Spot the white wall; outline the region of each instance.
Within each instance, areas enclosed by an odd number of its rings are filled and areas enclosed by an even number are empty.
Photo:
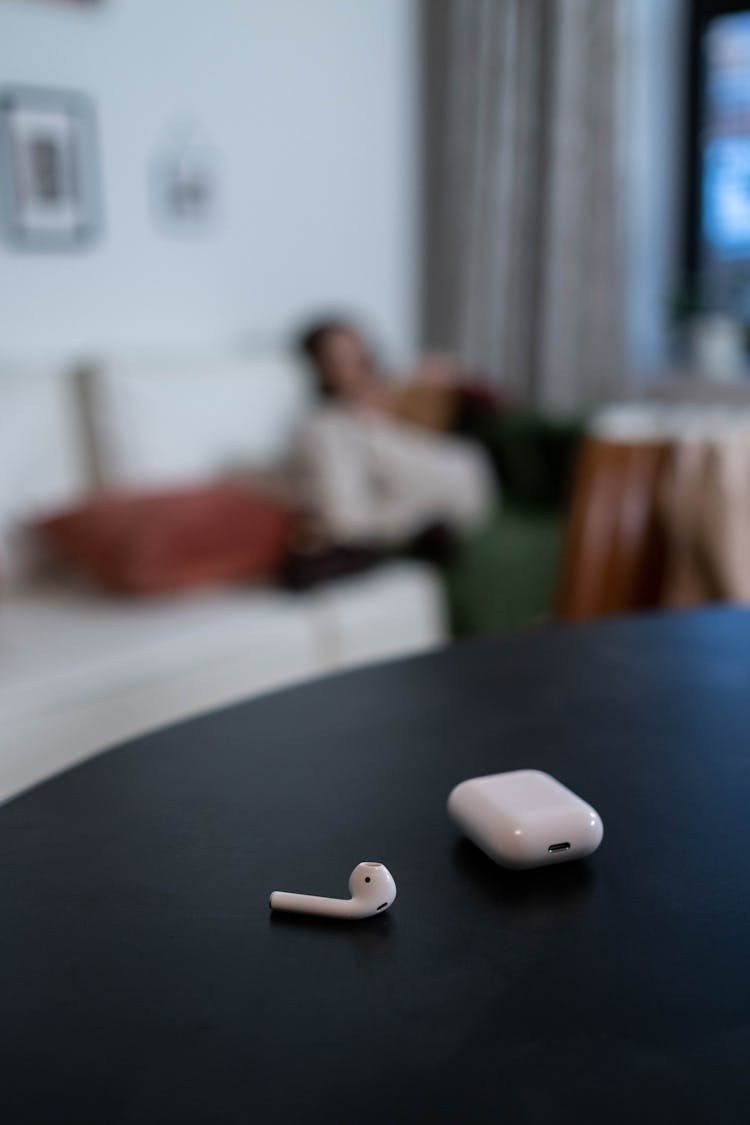
[[[282,337],[303,314],[342,304],[367,312],[398,355],[411,352],[416,336],[418,161],[417,0],[103,0],[91,6],[8,0],[0,4],[0,81],[68,87],[89,92],[98,107],[106,230],[92,249],[74,253],[17,253],[0,246],[0,355],[76,355],[122,350],[207,349]],[[154,226],[149,197],[148,168],[171,129],[184,118],[196,121],[219,154],[222,192],[216,228],[210,235],[172,238]]]

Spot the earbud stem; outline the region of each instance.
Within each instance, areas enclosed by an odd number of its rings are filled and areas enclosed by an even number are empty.
[[[276,910],[330,917],[357,919],[363,917],[361,904],[352,899],[340,899],[278,891],[274,891],[270,897],[270,906],[272,910]]]

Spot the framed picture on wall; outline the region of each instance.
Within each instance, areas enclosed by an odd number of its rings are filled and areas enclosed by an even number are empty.
[[[92,102],[86,95],[71,91],[16,86],[0,88],[0,218],[5,239],[14,249],[35,251],[80,249],[91,243],[101,231],[101,207],[95,113]]]

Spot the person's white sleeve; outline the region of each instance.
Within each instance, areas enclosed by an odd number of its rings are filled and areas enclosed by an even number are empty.
[[[314,511],[326,532],[334,541],[354,543],[379,539],[378,498],[370,477],[368,446],[356,419],[352,419],[342,411],[332,409],[319,412],[307,421],[302,431],[299,450],[304,491],[310,508]]]
[[[490,469],[481,450],[469,443],[443,436],[437,437],[386,419],[364,419],[334,408],[321,412],[306,423],[301,449],[306,489],[311,505],[331,537],[340,542],[402,543],[434,521],[441,521],[460,531],[468,531],[486,518],[496,499]]]

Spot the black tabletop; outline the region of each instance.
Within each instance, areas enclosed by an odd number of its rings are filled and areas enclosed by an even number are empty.
[[[0,1120],[6,1125],[37,1123],[454,1122],[748,1122],[750,1112],[750,614],[724,611],[535,632],[342,675],[217,712],[139,739],[52,780],[0,809]],[[604,818],[605,842],[590,860],[528,872],[503,872],[457,835],[444,810],[447,793],[461,778],[522,767],[545,768],[593,804]],[[390,914],[355,924],[270,916],[267,895],[274,888],[344,896],[350,870],[364,858],[385,861],[396,877],[399,895]]]

